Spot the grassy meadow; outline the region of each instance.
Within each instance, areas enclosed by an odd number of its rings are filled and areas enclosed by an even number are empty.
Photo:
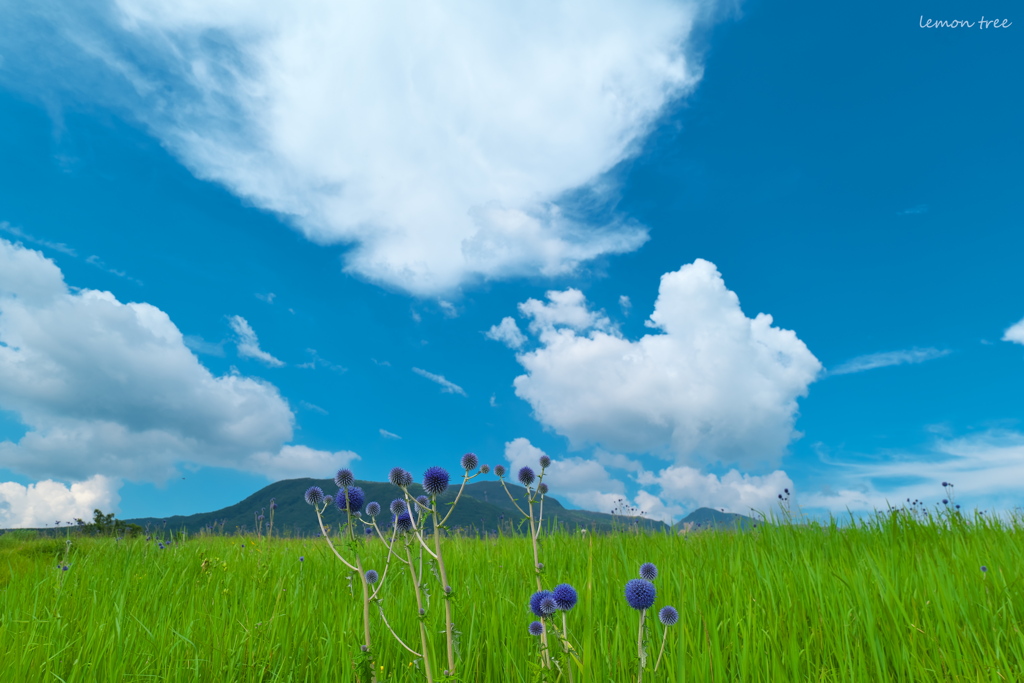
[[[674,535],[625,532],[607,535],[560,532],[540,536],[545,589],[566,581],[577,588],[580,602],[567,614],[569,634],[583,656],[574,681],[636,681],[638,613],[627,605],[622,589],[643,561],[657,564],[657,599],[648,616],[646,681],[1024,681],[1024,541],[1020,519],[1009,525],[982,516],[925,518],[904,513],[846,529],[825,526],[763,525],[747,533],[707,532]],[[0,681],[329,681],[336,683],[358,680],[352,663],[362,641],[360,586],[321,540],[205,535],[177,539],[159,538],[40,537],[15,531],[0,537]],[[529,539],[513,537],[445,539],[445,560],[453,590],[460,681],[530,681],[538,678],[540,639],[530,635],[528,601],[535,588]],[[382,578],[382,606],[390,626],[413,648],[419,647],[418,618],[410,582],[396,565]],[[423,681],[420,663],[395,641],[373,607],[372,641],[378,681]],[[427,569],[432,594],[426,615],[437,673],[444,657],[442,593]],[[667,647],[658,672],[652,670],[665,629],[655,615],[664,604],[677,607],[680,621],[668,629]],[[379,539],[361,540],[365,568],[384,572],[385,545]]]

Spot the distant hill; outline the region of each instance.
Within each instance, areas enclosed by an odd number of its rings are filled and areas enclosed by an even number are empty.
[[[140,518],[125,520],[151,529],[186,530],[193,534],[209,527],[229,534],[237,531],[252,532],[255,528],[257,515],[262,513],[268,521],[271,498],[276,502],[274,535],[305,536],[320,534],[315,515],[304,499],[304,493],[311,486],[320,486],[328,496],[334,494],[338,488],[331,479],[302,478],[275,482],[234,505],[210,512],[164,518]],[[526,528],[522,517],[498,480],[469,483],[446,526],[452,529],[461,529],[468,533],[492,532],[500,529],[505,533],[523,532]],[[637,517],[626,517],[581,510],[566,509],[556,498],[546,496],[544,502],[544,524],[546,528],[556,525],[572,530],[586,528],[595,531],[607,532],[626,527],[668,532],[672,529],[663,522]],[[355,481],[366,492],[366,502],[377,501],[383,509],[377,524],[390,525],[391,516],[387,508],[393,499],[401,497],[401,490],[387,482]],[[509,484],[509,490],[525,511],[525,488]],[[454,501],[459,486],[453,486],[438,499],[445,508]],[[344,518],[336,510],[327,510],[324,523],[336,525]],[[423,494],[420,484],[413,484],[409,490],[415,496]]]
[[[727,513],[702,506],[672,526],[675,530],[682,531],[688,528],[690,532],[696,532],[704,530],[749,530],[763,523],[761,520],[754,519],[737,513]]]

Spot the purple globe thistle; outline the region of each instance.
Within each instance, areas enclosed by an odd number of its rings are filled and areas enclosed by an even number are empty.
[[[422,483],[424,491],[430,496],[434,497],[440,495],[446,491],[449,485],[450,477],[449,473],[444,469],[438,466],[434,466],[427,469],[424,474]]]
[[[656,596],[656,590],[654,586],[651,582],[644,579],[630,579],[625,586],[625,596],[628,603],[631,607],[637,610],[645,610],[650,608],[654,604]]]
[[[940,483],[942,487],[946,487],[948,484],[949,483],[944,481]]]
[[[984,566],[984,565],[980,567],[980,570],[983,572],[987,572],[988,570],[987,566]]]
[[[550,457],[546,455],[542,455],[539,459],[539,463],[542,469],[545,469],[551,465],[551,461]]]
[[[549,596],[541,600],[540,605],[540,610],[547,616],[554,614],[557,610],[557,604],[553,597]]]
[[[372,501],[366,505],[365,512],[371,517],[375,517],[380,513],[381,509],[380,505],[376,501]]]
[[[420,509],[429,509],[429,499],[425,496],[422,495],[418,497],[417,496],[416,501]]]
[[[543,634],[544,630],[544,626],[542,622],[538,621],[534,621],[530,623],[528,628],[530,635],[539,636]]]
[[[494,467],[494,471],[495,475],[501,478],[505,475],[506,469],[504,466],[499,464]]]
[[[334,504],[334,496],[328,495],[324,497],[323,502],[328,508]]]
[[[490,471],[490,466],[486,464],[485,464],[481,466],[480,471],[483,474],[488,474]]]
[[[557,609],[564,611],[570,610],[574,607],[578,600],[578,595],[576,590],[569,584],[562,583],[556,586],[552,592]]]
[[[363,491],[360,487],[351,486],[347,488],[339,490],[335,497],[335,505],[339,511],[343,511],[356,512],[361,509],[365,500],[365,495]],[[347,494],[347,503],[346,500],[346,492]]]
[[[262,514],[261,514],[257,516],[257,520],[261,522],[265,520],[265,516]]]
[[[389,508],[393,515],[401,515],[402,513],[407,511],[407,506],[405,500],[401,499],[394,499],[390,504]]]
[[[272,510],[276,510],[278,506],[277,505],[274,498],[273,497],[270,501],[270,509]]]
[[[535,473],[530,467],[524,466],[518,471],[518,480],[523,486],[528,487],[535,481]]]
[[[409,512],[404,512],[394,517],[394,527],[400,532],[409,532],[412,528],[412,520]]]
[[[335,482],[338,487],[343,489],[352,486],[354,483],[354,476],[351,470],[346,468],[343,468],[338,470],[334,478]]]
[[[948,499],[943,499],[942,502],[944,505],[948,505]]]
[[[658,617],[662,624],[666,626],[671,626],[677,624],[679,617],[679,613],[673,606],[664,606],[659,610]]]
[[[549,488],[547,484],[542,482],[538,485],[537,490],[540,494],[545,495],[549,492]]]
[[[412,474],[400,467],[395,467],[390,470],[389,475],[389,481],[394,485],[403,488],[408,487],[412,482]]]
[[[657,567],[652,563],[649,562],[642,564],[639,570],[639,577],[648,581],[652,581],[657,577],[658,573]]]
[[[469,471],[476,469],[479,463],[478,457],[473,453],[467,453],[462,456],[460,464],[464,470]]]
[[[370,569],[365,572],[365,578],[367,583],[372,585],[378,581],[379,577],[378,573],[374,570]]]
[[[313,486],[308,488],[305,494],[305,501],[311,505],[316,505],[322,502],[324,497],[322,489],[316,486]]]
[[[550,606],[556,609],[552,592],[544,589],[533,594],[529,601],[529,607],[533,614],[540,618],[545,618],[554,612],[554,609],[545,613],[545,600],[551,600]]]

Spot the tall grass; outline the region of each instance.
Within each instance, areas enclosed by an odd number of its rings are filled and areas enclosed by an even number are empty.
[[[545,585],[571,581],[581,596],[571,616],[583,661],[580,681],[636,681],[636,614],[625,603],[623,587],[643,561],[659,566],[657,606],[673,604],[680,612],[658,672],[644,675],[648,681],[1024,681],[1024,547],[1021,525],[978,516],[969,522],[950,517],[926,521],[899,514],[854,527],[763,525],[748,533],[707,532],[676,535],[556,533],[542,537]],[[159,548],[156,541],[73,538],[69,550],[63,539],[33,539],[19,534],[0,536],[0,681],[354,681],[351,659],[362,642],[360,581],[343,569],[321,540],[199,536]],[[446,561],[463,580],[456,594],[456,652],[462,681],[530,681],[537,671],[537,639],[528,634],[528,599],[535,588],[529,538],[509,537],[486,539],[452,537],[446,541]],[[374,622],[379,681],[423,681],[413,658]],[[419,626],[409,582],[395,580],[381,592],[391,627],[414,641]],[[365,542],[364,567],[380,568],[387,550],[379,539]],[[434,635],[443,632],[443,610],[428,610],[428,627]],[[652,624],[648,652],[660,645],[661,624]],[[444,640],[434,637],[434,661],[442,661]]]

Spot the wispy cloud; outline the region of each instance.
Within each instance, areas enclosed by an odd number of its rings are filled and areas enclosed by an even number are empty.
[[[97,256],[95,255],[91,255],[85,259],[85,262],[103,271],[128,280],[133,282],[141,286],[143,282],[136,278],[129,275],[125,272],[110,267]]]
[[[413,372],[440,385],[444,393],[456,393],[463,396],[467,396],[466,392],[459,386],[449,381],[443,376],[431,373],[421,369],[413,367]]]
[[[909,208],[902,211],[897,212],[897,215],[917,215],[927,213],[930,207],[926,204],[921,204]]]
[[[306,350],[313,358],[309,361],[296,366],[305,369],[314,369],[318,367],[323,367],[339,373],[344,373],[348,369],[321,357],[315,349],[310,348]]]
[[[329,415],[328,411],[321,407],[317,405],[311,403],[304,400],[301,400],[299,404],[302,408],[324,415]]]
[[[403,438],[402,437],[394,433],[381,428],[378,433],[383,437],[387,439],[399,440]]]
[[[827,376],[834,375],[852,374],[883,367],[907,364],[917,364],[945,356],[950,354],[951,350],[941,350],[933,348],[915,349],[869,354],[856,357],[827,372]]]
[[[256,293],[254,297],[271,305],[276,297],[275,293],[272,292],[267,294]]]
[[[21,229],[11,225],[7,222],[0,222],[0,230],[17,238],[22,241],[48,248],[73,257],[77,257],[77,252],[65,243],[55,242],[35,237],[27,233]]]
[[[260,348],[257,336],[252,328],[246,320],[240,316],[236,315],[229,319],[231,327],[237,336],[237,347],[239,356],[253,358],[261,361],[272,367],[281,367],[285,363]]]

